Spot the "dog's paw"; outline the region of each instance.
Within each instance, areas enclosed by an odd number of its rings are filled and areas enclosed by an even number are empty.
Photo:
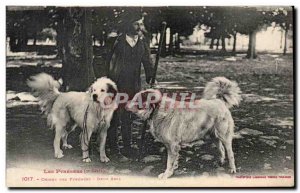
[[[63,157],[64,157],[63,152],[64,151],[58,151],[60,152],[55,152],[55,158],[59,159]]]
[[[110,159],[106,156],[100,156],[100,161],[106,163],[110,161]]]
[[[236,173],[236,169],[235,168],[231,168],[227,171],[231,174],[235,174]]]
[[[65,149],[72,149],[73,147],[73,146],[68,144],[64,144],[63,147]]]
[[[160,179],[164,179],[164,173],[162,173],[158,175],[159,180]]]
[[[165,172],[158,175],[159,180],[160,179],[166,179],[168,178],[173,174],[169,172]]]
[[[84,158],[82,161],[86,163],[90,163],[91,161],[92,160],[88,157],[89,158]]]

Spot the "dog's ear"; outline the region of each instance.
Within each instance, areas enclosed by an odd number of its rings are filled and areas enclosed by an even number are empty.
[[[54,82],[54,84],[55,88],[60,89],[61,85],[62,87],[63,81],[61,77],[60,79]]]
[[[109,93],[113,95],[113,100],[117,94],[117,90],[114,85],[113,85],[109,83],[107,83],[107,93]]]
[[[88,93],[92,93],[93,89],[93,87],[91,85],[88,89]]]

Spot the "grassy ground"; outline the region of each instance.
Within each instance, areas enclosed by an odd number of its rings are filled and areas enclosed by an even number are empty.
[[[265,54],[254,60],[244,59],[242,54],[236,57],[200,56],[192,56],[170,57],[162,59],[158,70],[158,78],[160,89],[169,92],[185,91],[190,92],[196,92],[200,98],[205,83],[215,76],[224,76],[232,80],[237,81],[243,93],[243,100],[240,106],[232,110],[236,126],[235,131],[241,133],[243,138],[233,140],[233,145],[238,175],[254,174],[294,174],[294,133],[293,78],[293,63],[292,56],[280,56]],[[7,102],[7,168],[21,168],[32,167],[41,169],[48,168],[103,168],[112,173],[121,174],[156,176],[163,171],[166,165],[166,153],[164,148],[161,144],[154,141],[150,134],[147,135],[147,148],[148,160],[144,162],[118,163],[117,159],[105,164],[99,162],[99,158],[94,142],[91,151],[93,163],[82,163],[78,138],[79,132],[78,130],[70,136],[69,143],[73,145],[73,149],[64,151],[65,157],[59,160],[53,158],[53,148],[52,143],[54,135],[52,131],[47,129],[46,120],[40,115],[37,104],[22,102],[12,97]],[[222,167],[217,164],[217,150],[214,144],[208,138],[202,146],[182,149],[179,166],[174,176],[221,175],[226,174],[227,163]],[[7,72],[7,90],[11,93],[18,93],[30,90],[25,86],[25,80],[32,74],[43,71],[50,73],[58,77],[60,68],[50,67],[60,62],[52,59],[45,60],[49,67],[37,67],[25,64],[29,62],[36,65],[37,60],[24,61],[20,59],[14,60],[9,58]],[[134,149],[138,149],[137,143],[140,136],[140,126],[136,120],[133,131]]]

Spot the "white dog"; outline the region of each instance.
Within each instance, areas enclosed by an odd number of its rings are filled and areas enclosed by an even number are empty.
[[[160,174],[159,177],[165,179],[171,176],[178,165],[179,152],[182,147],[193,144],[202,139],[207,134],[214,134],[217,140],[217,145],[220,152],[220,162],[223,164],[225,160],[225,149],[229,160],[229,173],[236,173],[236,169],[233,150],[232,149],[232,140],[234,136],[234,122],[229,110],[232,106],[240,104],[241,98],[240,94],[241,92],[237,84],[223,77],[216,77],[210,82],[205,87],[203,99],[194,101],[196,108],[192,109],[191,108],[185,109],[171,108],[167,105],[163,106],[163,101],[169,103],[179,104],[178,102],[166,96],[162,96],[159,90],[150,89],[137,93],[131,102],[125,107],[130,111],[136,114],[143,119],[148,121],[150,125],[150,131],[155,138],[166,146],[168,155],[167,163],[167,167],[164,173]],[[149,95],[150,95],[159,100],[152,100],[156,102],[149,104]],[[142,101],[142,105],[138,105],[138,101]]]
[[[42,111],[47,117],[47,122],[51,129],[55,128],[54,149],[54,154],[56,158],[61,158],[64,156],[60,146],[60,141],[63,140],[63,146],[66,150],[73,147],[67,143],[67,139],[69,132],[67,132],[66,127],[70,125],[74,125],[72,131],[77,125],[82,128],[81,139],[81,145],[83,162],[90,162],[89,153],[89,144],[91,135],[99,129],[100,141],[100,158],[101,162],[108,162],[109,160],[105,152],[105,146],[107,134],[107,129],[109,128],[111,119],[114,111],[117,107],[117,105],[114,99],[117,93],[117,86],[113,81],[105,77],[100,78],[91,85],[88,92],[68,92],[62,93],[58,91],[60,86],[59,82],[53,79],[53,77],[45,73],[41,73],[31,77],[27,82],[28,86],[34,91],[34,95],[38,97],[40,106]]]

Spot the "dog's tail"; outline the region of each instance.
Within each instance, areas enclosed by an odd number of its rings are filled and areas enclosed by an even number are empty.
[[[223,77],[215,77],[211,81],[207,83],[205,88],[204,91],[204,99],[220,99],[224,101],[226,106],[229,108],[233,106],[238,106],[241,100],[241,91],[236,82],[228,80],[227,78]]]
[[[43,114],[47,115],[49,114],[52,108],[54,102],[60,93],[58,89],[60,88],[60,83],[54,79],[51,75],[45,73],[41,73],[34,76],[31,76],[27,81],[27,85],[32,89],[33,93],[34,96],[38,98],[40,107]],[[49,115],[48,118],[48,123],[51,122],[50,117]]]

